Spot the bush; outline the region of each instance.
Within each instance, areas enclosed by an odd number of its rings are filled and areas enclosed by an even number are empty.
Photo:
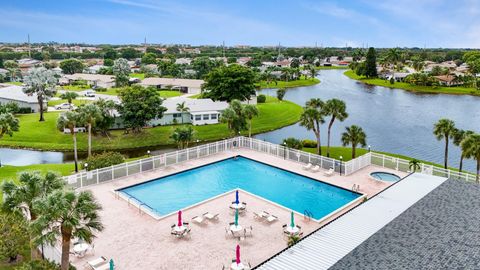
[[[29,229],[27,224],[21,215],[15,213],[15,214],[0,213],[0,261],[8,260],[9,263],[16,262],[19,254],[24,250],[25,246],[28,246],[29,239],[25,232]]]
[[[281,101],[282,101],[285,95],[286,91],[284,88],[280,88],[282,89],[278,89],[276,93],[277,93],[277,99]]]
[[[17,109],[19,110],[15,113],[23,114],[28,113],[32,113],[32,109],[28,107],[22,107]]]
[[[106,92],[107,90],[107,89],[102,87],[99,87],[95,88],[95,91],[98,92]]]
[[[88,171],[92,170],[106,167],[118,164],[125,162],[125,159],[123,155],[117,152],[105,152],[98,154],[94,154],[90,157],[85,160],[82,164],[82,168],[86,169],[85,168],[85,164],[88,163],[88,167],[87,169]]]
[[[265,103],[266,101],[266,96],[262,94],[260,95],[258,95],[257,98],[257,103]]]
[[[302,141],[303,147],[310,148],[316,148],[317,146],[317,142],[313,140],[306,139]]]
[[[38,259],[39,260],[34,260],[27,262],[26,262],[20,266],[15,268],[15,270],[59,270],[60,266],[54,262],[46,260],[42,260]],[[69,270],[77,270],[74,266],[70,264],[69,266]]]
[[[303,147],[302,141],[299,140],[295,138],[291,137],[290,137],[283,140],[283,144],[287,146],[289,148],[298,149],[302,149]]]

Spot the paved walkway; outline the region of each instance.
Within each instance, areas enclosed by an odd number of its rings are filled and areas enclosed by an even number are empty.
[[[445,178],[416,173],[409,176],[355,209],[306,238],[298,244],[287,250],[263,265],[259,269],[270,269],[274,270],[281,269],[328,269],[363,242],[418,201],[440,185],[447,179]]]

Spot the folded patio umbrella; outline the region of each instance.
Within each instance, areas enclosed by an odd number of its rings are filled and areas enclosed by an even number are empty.
[[[239,193],[237,189],[236,192],[236,198],[235,203],[238,204],[239,204]]]
[[[109,270],[114,270],[114,262],[112,258],[109,262]]]
[[[178,227],[181,227],[183,225],[182,220],[182,211],[179,211],[178,214],[178,225],[177,223]]]
[[[291,215],[291,222],[290,227],[293,227],[291,228],[295,227],[294,217],[294,213],[292,210]]]
[[[235,226],[238,226],[238,218],[239,214],[238,209],[236,209],[235,214],[235,221],[234,222]]]
[[[240,247],[237,243],[236,252],[236,263],[237,265],[240,264]]]

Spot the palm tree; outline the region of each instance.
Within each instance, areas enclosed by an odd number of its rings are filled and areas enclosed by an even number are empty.
[[[74,92],[68,91],[60,95],[61,100],[62,99],[66,99],[70,105],[72,102],[72,101],[78,97],[78,94]]]
[[[26,217],[27,221],[32,222],[36,220],[39,214],[37,210],[34,207],[34,203],[39,199],[44,198],[54,190],[60,189],[64,186],[64,182],[56,173],[48,172],[43,176],[36,172],[23,172],[19,175],[18,184],[12,180],[5,181],[1,186],[1,190],[3,194],[3,202],[2,206],[3,210],[10,212],[21,213]],[[31,240],[31,257],[35,259],[36,253],[36,249]],[[33,240],[33,235],[30,235],[30,239]]]
[[[344,101],[337,99],[331,99],[326,102],[325,107],[325,114],[331,116],[331,119],[328,126],[327,139],[327,156],[328,158],[330,153],[329,151],[330,145],[331,129],[335,120],[337,119],[342,122],[348,117],[348,113],[346,111],[346,105]]]
[[[13,134],[13,132],[15,132],[19,130],[19,120],[11,113],[1,113],[0,116],[0,140],[6,134],[10,136],[10,138]]]
[[[236,133],[232,130],[234,129],[234,124],[233,124],[236,117],[234,110],[230,108],[226,108],[222,113],[220,119],[222,123],[226,123],[227,125],[227,127],[231,132]]]
[[[32,68],[27,75],[24,80],[24,84],[25,86],[23,90],[27,95],[37,94],[37,100],[39,105],[40,117],[40,121],[44,121],[43,112],[44,114],[44,101],[48,98],[54,96],[56,92],[55,88],[58,80],[54,72],[43,67],[38,68]]]
[[[69,130],[73,140],[74,148],[75,171],[76,172],[78,172],[78,162],[77,147],[76,128],[82,125],[82,119],[81,115],[77,112],[73,111],[69,111],[65,113],[61,115],[60,115],[57,121],[57,129],[63,132],[65,128]]]
[[[180,150],[181,149],[188,148],[188,144],[192,141],[193,141],[195,134],[195,132],[191,126],[186,126],[182,127],[176,128],[170,137],[176,142]]]
[[[325,123],[322,113],[318,110],[312,107],[305,107],[300,119],[300,125],[303,126],[308,130],[312,130],[314,133],[316,137],[317,145],[317,155],[321,155],[320,129],[321,124]]]
[[[453,144],[457,146],[460,146],[462,141],[467,137],[470,135],[474,134],[474,132],[469,130],[466,130],[456,129],[453,138]],[[462,172],[464,155],[463,151],[462,150],[460,157],[459,168],[459,172]]]
[[[312,66],[311,65],[309,70],[311,78],[314,79],[317,73],[316,69]]]
[[[87,125],[88,135],[88,157],[92,156],[91,155],[92,149],[92,127],[96,125],[97,121],[101,121],[103,117],[102,112],[98,106],[94,104],[87,104],[80,107],[79,107],[78,111],[79,115],[81,118],[81,122],[85,123]]]
[[[232,100],[229,107],[222,112],[220,119],[220,121],[227,124],[228,129],[232,132],[233,136],[235,136],[240,133],[241,130],[246,130],[247,126],[246,116],[244,112],[244,107],[239,100]]]
[[[397,48],[389,48],[386,54],[386,58],[390,63],[394,65],[394,67],[396,66],[397,62],[399,62],[401,58],[401,54],[399,49]]]
[[[180,111],[181,117],[181,121],[183,125],[184,122],[183,117],[183,113],[185,112],[189,112],[190,108],[186,106],[185,101],[181,102],[183,103],[177,103],[177,105],[176,109],[179,113]]]
[[[462,141],[461,146],[463,154],[465,158],[472,158],[472,159],[476,160],[477,164],[476,182],[480,184],[480,134],[471,134]]]
[[[91,244],[96,232],[104,230],[98,212],[102,208],[98,202],[97,203],[91,192],[83,191],[77,194],[73,191],[57,190],[42,200],[35,203],[34,208],[41,214],[38,218],[32,225],[33,230],[39,234],[34,241],[39,244],[47,243],[51,244],[55,242],[58,237],[61,237],[62,248],[61,261],[61,270],[69,270],[69,252],[72,237],[76,237],[81,240]]]
[[[455,124],[452,120],[446,119],[440,119],[435,125],[434,123],[434,128],[433,133],[439,141],[443,139],[445,139],[445,147],[444,164],[444,168],[447,169],[448,165],[448,151],[449,139],[453,137],[455,133],[456,127],[455,129]]]
[[[346,146],[350,144],[352,145],[352,159],[354,159],[356,155],[356,149],[359,144],[363,147],[367,146],[366,145],[366,137],[367,137],[365,133],[361,127],[354,125],[353,125],[349,127],[346,127],[346,132],[343,133],[341,138],[343,146]]]
[[[415,172],[421,168],[420,165],[420,161],[416,159],[413,159],[409,161],[409,168],[411,171],[412,169],[414,173]]]
[[[255,105],[248,104],[244,106],[243,111],[245,116],[249,121],[249,137],[251,137],[252,125],[253,118],[259,114],[259,111]]]

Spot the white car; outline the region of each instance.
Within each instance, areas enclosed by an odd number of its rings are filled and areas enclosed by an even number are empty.
[[[84,94],[85,97],[95,97],[95,91],[91,90],[87,91],[85,91]]]
[[[53,107],[57,110],[68,110],[75,109],[75,106],[72,104],[67,103],[63,103],[55,106]]]

